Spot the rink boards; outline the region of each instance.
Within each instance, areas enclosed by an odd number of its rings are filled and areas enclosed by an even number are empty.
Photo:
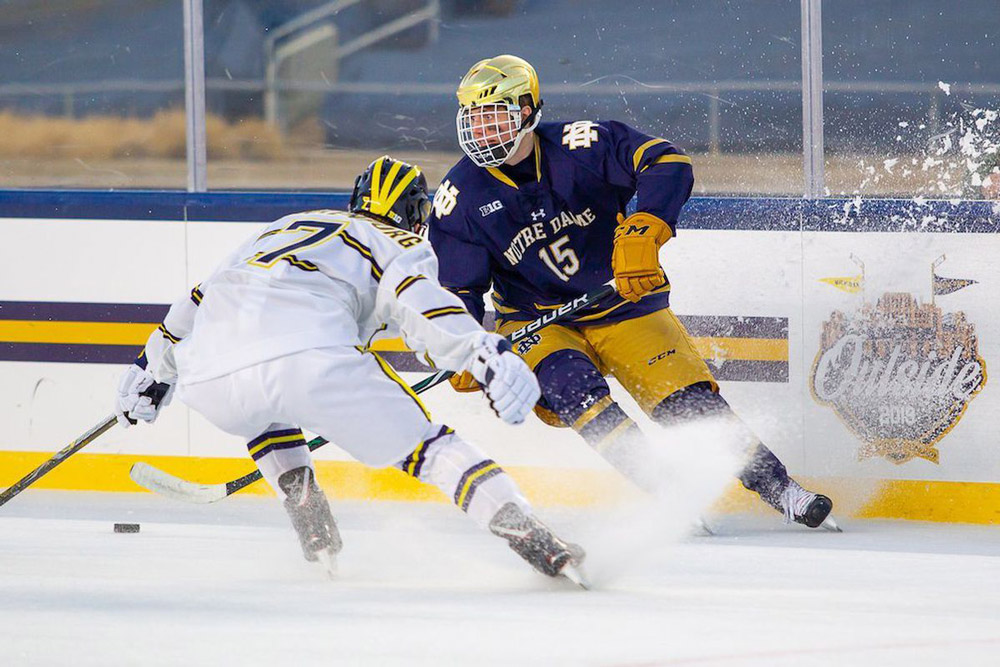
[[[663,250],[662,261],[673,286],[672,303],[739,413],[799,478],[819,480],[841,506],[861,515],[1000,523],[1000,461],[993,438],[1000,404],[988,373],[1000,352],[1000,302],[994,283],[1000,212],[987,203],[704,198],[690,202],[678,234]],[[109,413],[120,367],[134,357],[171,302],[191,289],[230,248],[253,232],[253,225],[299,210],[344,207],[344,195],[20,192],[0,192],[0,236],[6,249],[0,283],[0,411],[5,427],[0,438],[0,486],[7,486]],[[570,431],[549,428],[535,420],[515,430],[498,422],[479,398],[440,387],[423,396],[436,419],[457,428],[512,471],[538,502],[572,504],[598,503],[625,490],[615,474]],[[110,432],[39,483],[52,489],[136,490],[126,474],[131,461],[144,460],[203,482],[224,481],[252,469],[243,445],[177,403],[152,426]],[[433,499],[437,496],[392,471],[368,471],[329,445],[316,453],[327,488],[341,498]],[[384,354],[413,382],[424,376],[419,364],[399,343],[383,345]],[[726,507],[743,507],[747,495],[734,490]],[[635,415],[635,405],[613,384],[621,403]],[[661,437],[655,426],[642,422],[649,434]],[[669,443],[693,449],[698,443]]]

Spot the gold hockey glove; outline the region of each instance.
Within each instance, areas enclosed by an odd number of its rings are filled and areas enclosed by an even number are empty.
[[[633,302],[637,302],[645,295],[666,282],[665,276],[659,264],[658,253],[660,247],[673,236],[668,224],[653,214],[638,211],[626,218],[622,214],[618,214],[618,225],[615,231],[612,259],[612,268],[618,293],[623,297]]]
[[[478,391],[481,389],[480,385],[475,379],[472,374],[467,371],[452,375],[449,379],[454,391],[462,393]]]

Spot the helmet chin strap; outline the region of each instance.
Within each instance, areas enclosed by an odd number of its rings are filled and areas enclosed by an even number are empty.
[[[536,128],[540,120],[540,109],[541,103],[538,108],[535,109],[529,119],[529,124],[520,129],[508,154],[504,160],[503,164],[508,164],[508,160],[517,152],[525,136]]]

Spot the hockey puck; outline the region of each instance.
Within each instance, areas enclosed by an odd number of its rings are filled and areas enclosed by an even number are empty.
[[[140,524],[136,523],[114,523],[114,533],[136,533],[140,532]]]

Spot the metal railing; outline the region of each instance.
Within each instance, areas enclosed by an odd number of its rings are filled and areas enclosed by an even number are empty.
[[[336,0],[304,13],[269,32],[264,45],[265,62],[264,113],[267,123],[281,128],[278,97],[281,92],[324,92],[322,88],[318,90],[306,88],[288,87],[278,80],[278,73],[283,62],[313,45],[326,40],[336,41],[336,26],[328,22],[342,11],[360,3],[362,0]],[[425,7],[387,22],[351,40],[336,46],[329,55],[333,63],[392,36],[426,22],[430,22],[432,41],[437,35],[437,20],[440,14],[440,0],[429,0]],[[324,82],[333,86],[335,82]]]

